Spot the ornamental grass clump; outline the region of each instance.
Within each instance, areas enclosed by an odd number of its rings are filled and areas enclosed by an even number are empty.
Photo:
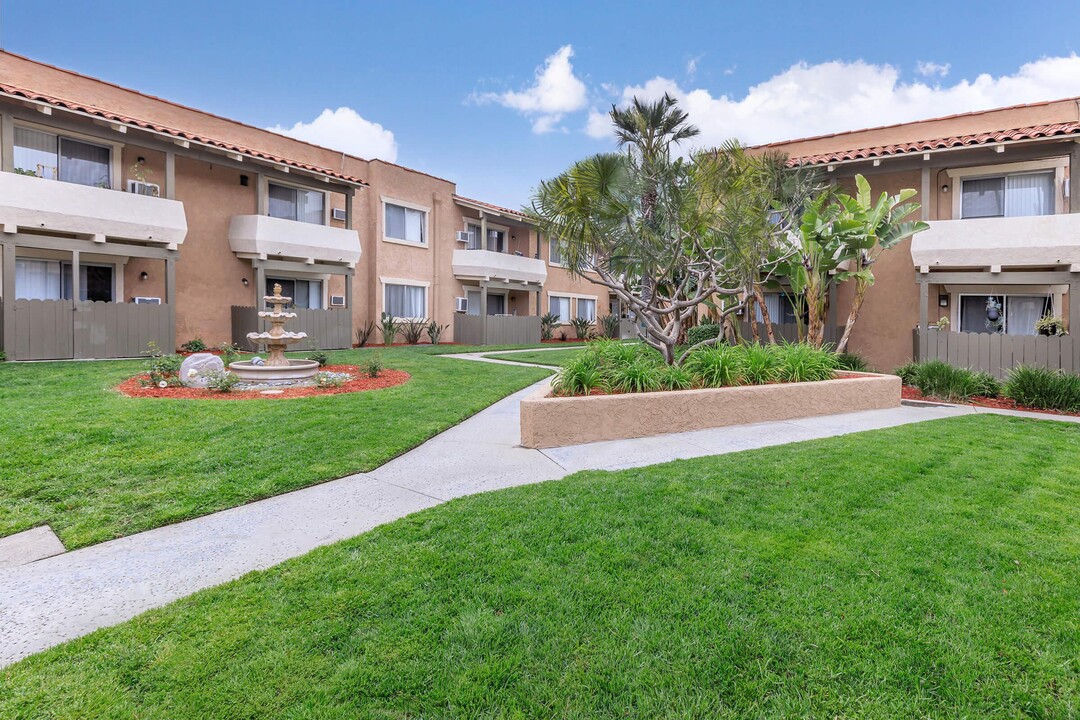
[[[717,346],[704,346],[694,351],[687,359],[684,366],[695,378],[701,386],[713,388],[731,386],[742,384],[742,367],[743,353],[740,348],[722,345]]]
[[[605,377],[600,367],[600,356],[598,352],[590,348],[563,367],[556,376],[552,385],[555,394],[564,396],[587,395],[606,390],[607,385]]]
[[[639,357],[630,363],[613,365],[608,368],[606,373],[609,391],[616,393],[641,393],[658,391],[663,389],[660,363],[652,362],[645,358]]]
[[[1010,372],[1004,387],[1004,394],[1021,405],[1034,408],[1055,410],[1067,412],[1080,412],[1080,376],[1065,373],[1061,371],[1029,366],[1018,366]]]
[[[782,346],[755,344],[740,347],[743,356],[742,367],[742,378],[744,383],[754,385],[768,384],[778,380],[782,359],[776,349]]]
[[[810,382],[833,379],[838,368],[837,355],[829,350],[802,343],[792,343],[775,346],[775,352],[779,358],[776,380],[780,382]]]

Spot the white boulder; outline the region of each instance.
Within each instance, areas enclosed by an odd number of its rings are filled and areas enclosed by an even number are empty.
[[[183,360],[180,370],[179,377],[181,384],[186,387],[203,388],[208,387],[211,373],[224,371],[224,362],[217,356],[210,353],[197,353],[189,356]]]

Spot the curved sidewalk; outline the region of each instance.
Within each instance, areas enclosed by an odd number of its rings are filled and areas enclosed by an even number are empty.
[[[59,643],[123,621],[149,609],[305,553],[317,547],[348,538],[417,511],[465,495],[559,478],[579,470],[636,467],[684,458],[718,454],[965,414],[974,411],[950,406],[910,407],[733,427],[656,437],[573,446],[540,451],[519,447],[518,404],[521,398],[537,390],[546,380],[507,397],[370,473],[353,475],[242,506],[0,571],[0,667]],[[494,362],[474,354],[466,359]]]

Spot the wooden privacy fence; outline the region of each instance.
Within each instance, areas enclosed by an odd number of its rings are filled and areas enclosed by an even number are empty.
[[[1005,377],[1011,369],[1019,365],[1027,365],[1061,370],[1071,373],[1080,372],[1080,346],[1071,335],[1050,337],[1038,335],[1026,336],[986,333],[967,333],[929,330],[923,342],[917,327],[913,333],[915,357],[921,361],[940,360],[954,366],[987,372],[1000,379]]]
[[[301,352],[313,348],[324,349],[334,349],[351,348],[353,340],[351,311],[344,309],[339,310],[295,308],[288,311],[296,313],[297,317],[286,322],[285,328],[287,331],[307,333],[307,339],[290,347]],[[261,350],[261,346],[251,343],[246,337],[249,332],[260,332],[269,331],[270,325],[268,321],[258,317],[259,308],[247,306],[231,306],[232,341],[244,350],[257,351]]]
[[[773,323],[773,332],[777,342],[787,342],[796,343],[799,339],[798,326],[793,323],[785,324]],[[834,344],[838,342],[842,334],[841,329],[834,325],[828,323],[825,328],[824,339],[826,343]],[[742,322],[739,328],[742,339],[749,342],[753,337],[750,323]],[[759,340],[765,344],[768,340],[767,330],[764,322],[758,322]]]
[[[541,339],[541,327],[540,318],[536,316],[521,316],[499,315],[480,316],[457,313],[454,317],[454,343],[480,345],[510,345],[539,343]]]
[[[89,359],[139,357],[147,348],[148,343],[153,342],[165,352],[173,349],[173,319],[170,306],[163,304],[158,305],[60,300],[34,300],[16,299],[14,303],[14,345],[3,349],[11,360]]]

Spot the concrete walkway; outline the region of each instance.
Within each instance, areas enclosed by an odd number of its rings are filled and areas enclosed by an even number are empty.
[[[909,407],[691,432],[661,437],[598,443],[539,451],[519,447],[518,405],[521,398],[538,389],[546,380],[510,396],[372,472],[347,477],[250,504],[0,571],[0,667],[59,643],[120,622],[194,592],[276,564],[321,546],[354,536],[408,514],[465,495],[559,478],[579,470],[636,467],[684,458],[718,454],[972,413],[971,409],[952,406]],[[474,354],[467,359],[495,362]]]

